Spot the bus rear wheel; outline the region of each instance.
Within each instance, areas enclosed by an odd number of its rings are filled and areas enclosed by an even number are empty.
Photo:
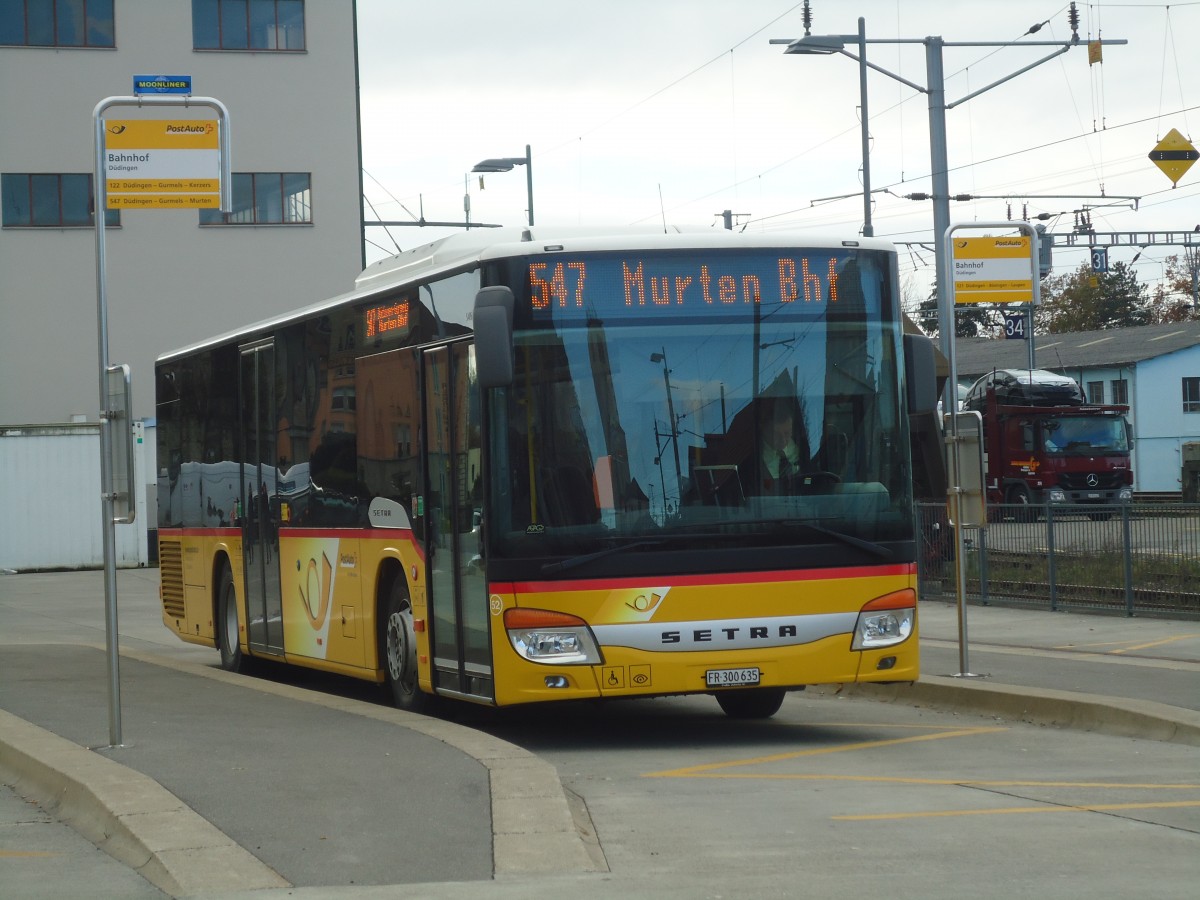
[[[431,697],[420,689],[418,677],[417,652],[411,603],[401,575],[393,580],[389,593],[382,625],[381,643],[382,657],[386,667],[386,677],[393,704],[400,709],[412,712],[424,712],[429,709]]]
[[[218,611],[219,645],[222,669],[233,672],[240,672],[244,670],[246,660],[240,646],[240,626],[235,587],[232,572],[227,562],[223,567],[219,582],[218,593]]]
[[[715,696],[720,707],[728,717],[736,719],[763,719],[770,718],[780,709],[786,692],[783,688],[752,688],[717,692]]]

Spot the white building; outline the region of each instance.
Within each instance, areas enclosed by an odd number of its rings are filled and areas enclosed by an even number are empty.
[[[89,209],[94,165],[94,109],[105,98],[132,95],[134,75],[191,75],[195,95],[217,98],[230,110],[234,212],[189,209],[123,210],[110,216],[106,236],[109,360],[131,366],[134,420],[154,417],[153,361],[159,354],[349,290],[363,266],[355,0],[87,0],[13,0],[0,4],[0,328],[0,440],[15,427],[98,422],[99,401],[96,235]],[[11,536],[36,545],[55,540],[53,520],[64,516],[100,518],[100,497],[82,497],[30,472],[0,471],[0,498],[36,489],[40,507],[57,509],[55,516],[23,523]],[[211,108],[115,107],[104,118],[216,118]],[[0,539],[0,569],[7,565]],[[28,457],[0,454],[0,460]]]
[[[1179,496],[1186,480],[1184,470],[1191,458],[1200,458],[1200,320],[1180,323],[1062,334],[1038,335],[1035,340],[1035,366],[1075,378],[1092,404],[1127,404],[1134,438],[1132,455],[1135,494]],[[960,339],[955,343],[959,381],[969,383],[993,369],[1021,369],[1029,367],[1027,344],[1022,340]]]
[[[259,0],[220,4],[215,0],[93,0],[87,4],[62,0],[15,0],[0,6],[0,173],[3,177],[3,211],[0,246],[0,425],[67,422],[79,415],[96,422],[99,407],[95,232],[87,208],[94,162],[93,111],[103,98],[133,94],[133,75],[191,74],[195,94],[220,99],[230,111],[235,212],[224,218],[196,210],[121,210],[118,226],[106,230],[110,360],[132,365],[134,417],[153,417],[153,359],[163,352],[347,290],[362,267],[355,10],[353,0]],[[105,118],[216,118],[210,109],[113,108]]]

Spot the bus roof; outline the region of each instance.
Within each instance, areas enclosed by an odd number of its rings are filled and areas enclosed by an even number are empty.
[[[372,263],[356,278],[353,290],[277,316],[262,320],[160,355],[155,362],[186,356],[199,350],[266,333],[349,304],[384,294],[404,285],[478,267],[481,262],[551,249],[569,252],[676,249],[804,247],[818,249],[860,248],[893,251],[891,242],[874,238],[848,239],[784,232],[766,234],[735,232],[724,229],[636,228],[626,227],[533,226],[525,227],[480,228],[455,234]]]

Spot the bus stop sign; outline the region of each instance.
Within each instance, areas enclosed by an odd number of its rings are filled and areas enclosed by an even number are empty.
[[[1027,235],[1000,237],[954,237],[953,242],[953,284],[955,305],[982,303],[1028,304],[1033,301],[1034,273],[1037,269],[1037,261],[1033,254],[1031,238]]]

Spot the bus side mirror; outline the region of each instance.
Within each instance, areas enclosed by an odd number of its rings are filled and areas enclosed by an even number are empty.
[[[473,318],[477,380],[481,388],[505,387],[512,384],[514,367],[513,352],[513,318],[514,296],[510,288],[502,286],[482,288],[476,295]]]
[[[927,336],[914,334],[903,334],[907,401],[908,409],[911,415],[936,412],[937,400],[935,353],[933,343]]]

